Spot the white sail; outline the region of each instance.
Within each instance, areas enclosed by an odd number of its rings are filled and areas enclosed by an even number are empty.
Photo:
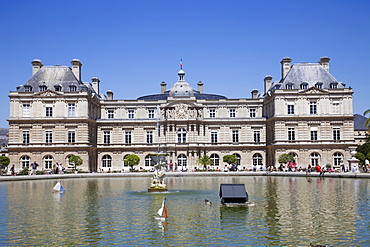
[[[65,191],[65,190],[61,184],[61,182],[56,182],[58,183],[54,186],[53,190],[58,191]]]
[[[61,184],[59,183],[61,182],[56,182],[58,183],[54,186],[53,190],[60,191]]]
[[[162,206],[157,212],[159,216],[163,216],[163,213],[165,204],[165,200],[163,200],[162,205]]]

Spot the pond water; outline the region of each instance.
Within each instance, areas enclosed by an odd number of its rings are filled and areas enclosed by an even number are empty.
[[[159,245],[166,246],[307,246],[311,243],[333,246],[370,246],[370,214],[368,209],[370,196],[370,180],[364,179],[271,177],[236,177],[170,177],[165,179],[170,192],[164,193],[146,193],[150,183],[149,178],[92,178],[66,179],[62,181],[66,193],[53,193],[52,189],[57,180],[49,180],[2,182],[0,186],[2,217],[0,217],[0,246],[106,246],[110,245],[131,246]],[[227,208],[220,205],[219,186],[223,183],[240,183],[245,184],[250,200],[256,205],[246,208]],[[165,223],[159,222],[153,218],[165,197],[169,218]],[[212,201],[212,205],[205,204],[204,199]]]

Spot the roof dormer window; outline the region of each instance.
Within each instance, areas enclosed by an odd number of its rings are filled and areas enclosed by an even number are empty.
[[[70,85],[69,87],[69,91],[73,92],[77,91],[77,87],[74,85]]]
[[[338,85],[338,83],[334,82],[336,83],[330,83],[330,88],[333,89],[337,89]]]
[[[39,88],[41,92],[46,90],[47,89],[46,85],[40,85]]]
[[[315,85],[316,88],[321,89],[322,89],[322,87],[323,83],[321,82],[317,82]]]
[[[308,83],[306,82],[304,82],[300,84],[300,89],[307,89],[308,87]]]
[[[287,84],[286,85],[286,89],[293,89],[293,83],[289,83]]]
[[[32,86],[26,85],[28,86],[24,86],[25,93],[26,92],[31,92],[32,90]]]
[[[59,85],[55,85],[55,87],[54,85],[55,91],[59,91],[57,92],[62,91],[62,87]]]

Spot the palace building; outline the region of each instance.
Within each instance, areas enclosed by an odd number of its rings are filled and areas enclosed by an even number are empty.
[[[168,162],[176,163],[178,170],[192,170],[200,166],[197,161],[200,156],[207,155],[212,159],[211,169],[224,168],[223,156],[233,154],[238,158],[239,168],[249,170],[255,165],[270,166],[278,166],[278,157],[285,153],[293,155],[298,167],[304,168],[309,164],[331,165],[337,167],[351,158],[350,151],[356,148],[354,133],[354,117],[352,107],[352,89],[332,76],[329,71],[329,58],[323,56],[318,63],[305,63],[291,64],[291,58],[283,58],[281,62],[281,79],[276,81],[270,76],[264,77],[264,92],[252,91],[250,97],[233,99],[222,95],[203,93],[204,82],[198,81],[196,90],[185,79],[185,73],[181,66],[178,72],[178,80],[168,87],[166,82],[160,82],[159,93],[140,97],[135,100],[114,99],[112,90],[102,94],[99,90],[100,79],[92,77],[91,82],[82,82],[81,77],[82,63],[77,59],[72,60],[71,66],[44,66],[40,60],[33,60],[32,65],[32,76],[26,83],[17,87],[15,91],[10,92],[9,140],[8,149],[11,162],[15,164],[17,171],[36,161],[43,170],[50,170],[55,162],[61,163],[67,166],[70,155],[79,155],[83,160],[82,170],[91,171],[110,170],[114,171],[129,170],[124,161],[126,155],[135,154],[140,157],[139,167],[148,170],[151,164],[150,153],[161,152],[169,153]]]

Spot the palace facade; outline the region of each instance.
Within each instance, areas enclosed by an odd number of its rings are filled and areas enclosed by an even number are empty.
[[[32,65],[32,76],[26,83],[10,93],[9,142],[8,147],[11,164],[15,163],[16,171],[36,161],[43,170],[50,170],[56,161],[66,166],[70,155],[79,155],[85,161],[80,169],[92,171],[129,169],[124,163],[125,155],[135,154],[140,157],[139,168],[150,169],[150,153],[165,152],[169,154],[168,162],[176,163],[178,170],[192,170],[196,167],[198,158],[204,155],[210,156],[213,162],[210,169],[224,168],[223,156],[231,154],[236,156],[241,169],[251,169],[253,165],[278,166],[278,157],[285,153],[292,154],[298,166],[304,168],[309,164],[332,165],[339,168],[341,162],[348,163],[351,150],[356,148],[354,133],[354,116],[352,110],[352,89],[334,78],[329,72],[329,58],[323,56],[318,63],[305,63],[291,64],[291,58],[284,58],[281,62],[281,80],[273,81],[271,76],[264,77],[264,93],[253,90],[248,98],[230,99],[222,95],[203,93],[203,82],[199,81],[195,90],[185,79],[185,73],[182,67],[178,73],[178,80],[168,87],[166,82],[160,82],[160,93],[141,97],[134,100],[114,99],[112,90],[103,94],[99,92],[100,79],[92,77],[91,82],[81,82],[81,61],[74,59],[70,66],[44,66],[40,60],[33,60]]]

